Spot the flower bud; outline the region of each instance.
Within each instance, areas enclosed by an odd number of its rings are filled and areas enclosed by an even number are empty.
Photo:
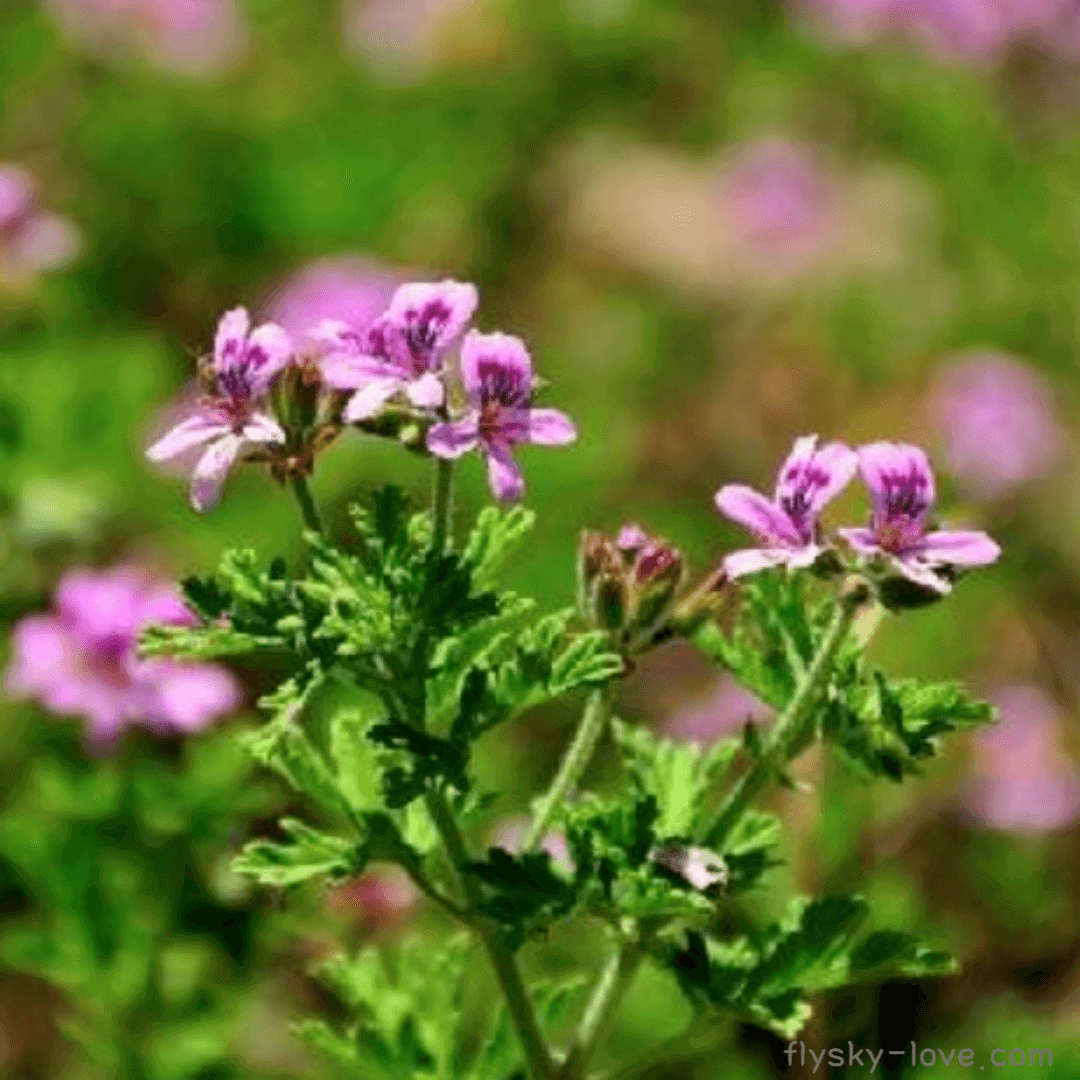
[[[595,579],[590,590],[587,616],[598,628],[610,630],[621,630],[624,625],[629,604],[625,579],[610,573],[604,573]]]
[[[684,571],[683,559],[678,550],[659,541],[651,541],[638,552],[631,576],[632,614],[631,625],[633,629],[647,629],[660,617],[673,599],[682,582]]]
[[[578,605],[581,616],[606,626],[596,617],[598,600],[597,585],[601,575],[618,580],[621,592],[623,574],[622,559],[618,549],[609,538],[598,532],[583,530],[579,542],[577,566]],[[614,587],[610,582],[602,588],[605,595],[609,600]],[[625,611],[625,599],[621,605]],[[605,607],[609,606],[605,600]]]

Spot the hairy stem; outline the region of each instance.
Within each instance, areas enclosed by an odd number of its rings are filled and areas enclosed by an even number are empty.
[[[590,694],[574,737],[563,758],[555,778],[543,798],[525,839],[522,849],[523,853],[531,852],[541,844],[556,810],[580,779],[592,756],[598,741],[603,732],[607,716],[605,691],[599,688]]]
[[[293,490],[306,528],[314,532],[321,534],[325,533],[325,527],[307,478],[300,475],[294,475],[291,482]]]
[[[427,807],[458,875],[469,909],[469,923],[479,934],[495,973],[508,1007],[511,1019],[524,1051],[532,1080],[550,1080],[553,1072],[553,1063],[519,970],[513,955],[500,939],[498,928],[482,916],[475,914],[480,898],[478,883],[466,870],[469,858],[464,840],[444,795],[432,791],[427,797]]]
[[[831,622],[811,663],[783,712],[776,722],[760,758],[735,786],[703,838],[705,846],[720,850],[752,802],[767,785],[777,769],[785,764],[804,740],[807,709],[815,695],[828,680],[837,651],[849,632],[857,614],[869,599],[865,583],[855,582],[844,589],[838,599]]]
[[[452,513],[452,499],[453,461],[436,457],[436,467],[433,500],[433,524],[432,549],[441,552],[446,548],[448,540],[452,543],[450,524]]]
[[[644,942],[640,939],[623,943],[607,963],[591,995],[570,1045],[568,1053],[558,1075],[559,1080],[580,1080],[611,1020],[632,982],[647,951]]]

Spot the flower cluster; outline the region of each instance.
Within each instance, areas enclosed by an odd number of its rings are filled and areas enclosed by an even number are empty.
[[[139,631],[150,624],[192,625],[197,621],[170,585],[158,583],[136,567],[120,566],[104,571],[73,570],[62,579],[56,592],[54,613],[26,616],[13,632],[13,658],[6,675],[6,690],[15,696],[34,699],[56,714],[81,716],[88,721],[88,742],[95,747],[107,747],[127,724],[144,724],[161,734],[197,731],[236,708],[242,700],[240,685],[225,669],[215,664],[140,659],[137,650]]]
[[[894,584],[898,576],[929,598],[949,592],[956,572],[993,563],[1001,553],[998,545],[983,532],[942,530],[934,527],[930,517],[936,498],[934,476],[925,452],[911,445],[877,442],[854,450],[838,442],[819,447],[816,435],[799,438],[781,469],[772,499],[742,485],[727,485],[716,494],[716,505],[723,514],[748,529],[759,540],[759,547],[734,552],[725,559],[724,570],[733,579],[773,566],[802,567],[821,565],[836,552],[823,535],[819,519],[826,505],[839,495],[858,471],[871,496],[872,510],[869,526],[839,529],[837,534],[883,584]]]
[[[198,446],[206,448],[192,472],[191,500],[200,511],[217,503],[228,472],[237,460],[268,460],[277,478],[310,473],[315,452],[336,435],[342,424],[355,424],[378,433],[395,433],[439,457],[454,459],[475,448],[486,460],[491,488],[500,501],[518,500],[525,484],[511,451],[516,444],[566,445],[576,438],[576,426],[560,412],[532,405],[536,382],[528,350],[517,337],[467,329],[479,301],[474,285],[447,281],[401,285],[394,293],[386,312],[367,325],[325,318],[307,334],[315,359],[301,352],[285,329],[271,322],[252,330],[246,310],[229,311],[220,322],[211,359],[203,372],[207,393],[191,414],[148,449],[147,456],[156,463],[177,458]],[[289,381],[278,377],[303,366],[303,377]]]

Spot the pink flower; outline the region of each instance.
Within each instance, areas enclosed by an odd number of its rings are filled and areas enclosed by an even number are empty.
[[[956,570],[989,565],[1000,556],[1000,547],[984,532],[936,530],[928,532],[929,516],[936,497],[933,473],[925,453],[914,446],[881,442],[862,446],[858,452],[859,472],[870,493],[873,505],[870,528],[847,528],[838,530],[855,551],[866,557],[881,556],[914,584],[942,594],[951,591],[950,575]]]
[[[1048,470],[1062,451],[1063,438],[1049,391],[1033,369],[1002,354],[973,354],[948,365],[939,376],[930,401],[930,409],[942,432],[950,471],[961,487],[977,497],[991,501],[998,500]]]
[[[522,497],[524,480],[510,451],[514,445],[524,442],[546,445],[564,445],[576,440],[576,427],[564,414],[554,409],[538,409],[531,406],[534,383],[531,358],[521,339],[500,333],[486,334],[470,331],[465,337],[461,352],[461,376],[469,403],[464,416],[453,422],[436,424],[429,430],[427,444],[431,453],[451,460],[476,447],[486,458],[491,489],[499,500],[512,501]]]
[[[271,299],[266,311],[267,320],[282,326],[301,350],[315,345],[314,331],[325,321],[341,322],[358,335],[363,335],[386,310],[400,281],[395,275],[363,259],[343,257],[316,261],[290,277]]]
[[[798,263],[815,254],[835,219],[834,194],[825,176],[805,147],[787,140],[764,138],[741,146],[722,179],[720,192],[734,226],[753,249],[786,262]]]
[[[332,891],[327,898],[331,907],[345,914],[357,917],[370,929],[378,931],[391,931],[404,925],[414,913],[420,898],[420,892],[403,868],[388,864],[370,868],[364,873]]]
[[[1075,763],[1065,753],[1062,743],[1062,727],[1057,707],[1040,686],[1019,684],[1002,687],[989,697],[1002,713],[999,722],[978,735],[975,741],[976,759],[973,774],[967,786],[965,804],[970,814],[980,823],[1000,831],[1045,832],[1068,827],[1080,817],[1080,780]]]
[[[83,243],[77,229],[66,219],[58,215],[44,212],[37,208],[34,183],[28,173],[18,166],[0,166],[0,275],[20,278],[63,268],[77,256]]]
[[[475,286],[447,280],[440,283],[403,284],[395,293],[387,313],[363,332],[340,320],[323,322],[314,335],[323,348],[322,373],[327,384],[338,390],[357,390],[344,409],[343,418],[350,423],[373,418],[392,397],[402,392],[415,407],[436,408],[444,402],[443,358],[471,319],[479,300]]]
[[[716,680],[711,694],[705,702],[684,707],[673,715],[663,726],[666,735],[708,746],[720,739],[740,732],[748,721],[758,725],[772,718],[773,710],[740,684],[729,674],[725,673]]]
[[[166,659],[141,659],[136,652],[139,630],[151,624],[188,625],[195,621],[170,585],[156,583],[135,567],[121,566],[105,571],[74,570],[62,578],[55,596],[55,613],[26,616],[13,631],[13,659],[6,673],[6,688],[12,695],[35,699],[52,713],[85,717],[89,724],[88,738],[93,746],[108,746],[126,725],[143,724],[162,734],[198,731],[238,706],[243,698],[238,683],[223,667],[202,663],[182,663]]]
[[[292,354],[292,343],[283,328],[267,323],[250,332],[250,319],[245,309],[239,307],[222,316],[216,336],[212,368],[216,393],[201,400],[195,412],[146,450],[147,457],[155,463],[175,458],[198,446],[207,446],[192,472],[190,493],[193,506],[201,512],[218,502],[229,470],[244,450],[253,445],[285,443],[285,433],[275,419],[260,407],[276,375],[286,366]]]
[[[779,565],[797,568],[811,566],[825,549],[822,543],[818,519],[827,504],[839,495],[854,476],[857,466],[857,455],[844,444],[834,442],[817,449],[817,435],[798,438],[781,469],[773,498],[769,498],[744,485],[727,485],[716,494],[715,501],[721,513],[745,527],[758,538],[762,547],[737,551],[726,557],[723,567],[728,577],[734,578]]]
[[[247,33],[235,0],[47,0],[58,22],[67,34],[94,53],[110,56],[134,46],[161,68],[189,76],[208,75],[225,69],[236,59],[246,41]]]
[[[519,854],[530,826],[530,818],[525,815],[518,815],[507,819],[497,826],[491,838],[492,845],[501,848],[510,854]],[[574,868],[565,834],[561,831],[554,831],[544,837],[541,847],[551,858],[553,863],[568,873],[572,873]]]

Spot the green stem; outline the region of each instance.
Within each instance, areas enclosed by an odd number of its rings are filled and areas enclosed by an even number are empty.
[[[501,941],[497,927],[488,920],[475,914],[481,898],[478,882],[466,869],[469,859],[466,844],[443,793],[430,792],[426,798],[427,807],[460,880],[470,913],[469,924],[478,932],[493,968],[507,1004],[511,1019],[526,1057],[530,1076],[535,1080],[550,1080],[553,1073],[553,1062],[512,952]]]
[[[645,943],[640,939],[622,944],[606,965],[591,995],[569,1048],[568,1053],[558,1075],[559,1080],[580,1080],[610,1022],[633,980],[647,951]]]
[[[437,457],[436,464],[433,505],[433,524],[432,549],[441,552],[446,548],[448,539],[452,542],[450,523],[452,512],[452,497],[453,461]]]
[[[308,530],[321,534],[325,533],[325,526],[314,498],[307,478],[296,474],[292,479],[292,487],[301,511],[304,523]]]
[[[604,729],[607,715],[604,689],[597,689],[590,694],[574,737],[562,760],[556,776],[541,802],[522,847],[522,853],[531,852],[541,844],[556,810],[580,779],[591,758]]]
[[[807,707],[828,679],[836,653],[849,632],[859,610],[868,601],[868,592],[861,580],[846,587],[838,599],[831,622],[812,661],[787,706],[775,724],[761,756],[751,769],[742,776],[704,836],[703,844],[719,851],[751,803],[774,776],[776,768],[784,765],[804,741]]]

